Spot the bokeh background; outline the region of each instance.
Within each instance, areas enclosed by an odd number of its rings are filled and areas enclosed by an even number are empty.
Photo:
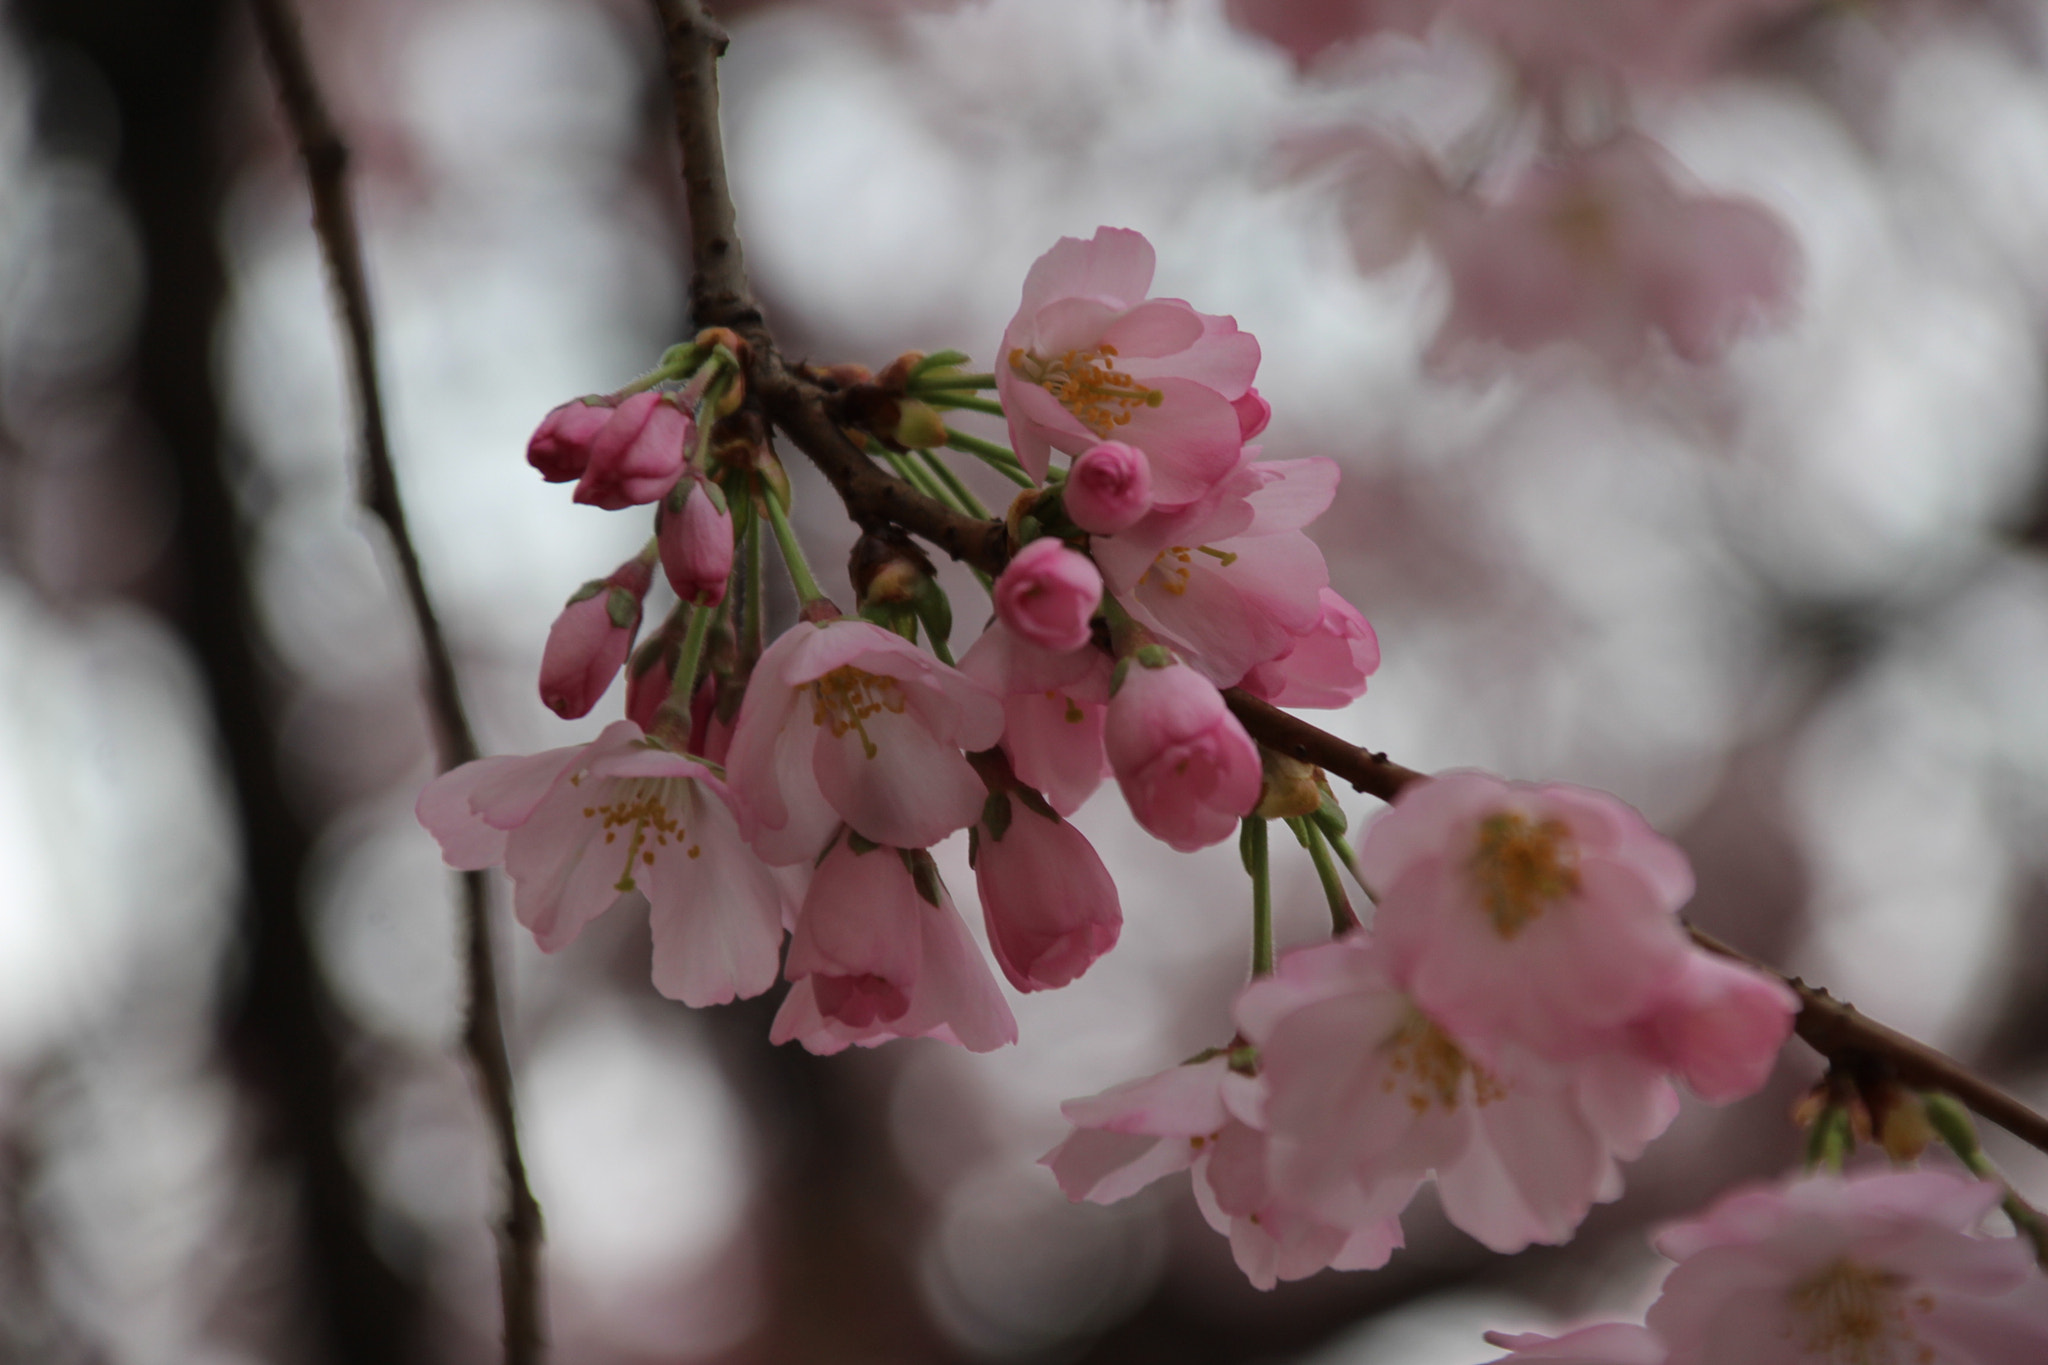
[[[1368,279],[1353,269],[1335,193],[1287,175],[1275,141],[1331,118],[1453,125],[1483,92],[1469,52],[1372,45],[1303,71],[1206,0],[1009,0],[927,5],[728,3],[728,146],[751,267],[788,352],[878,366],[908,347],[992,354],[1028,263],[1059,235],[1132,225],[1160,248],[1159,290],[1235,316],[1264,344],[1272,456],[1330,455],[1347,479],[1319,533],[1338,585],[1380,628],[1386,666],[1334,729],[1422,769],[1466,764],[1613,789],[1682,841],[1699,868],[1698,921],[2048,1102],[2048,10],[2036,4],[1875,0],[1798,14],[1756,35],[1729,72],[1635,110],[1701,185],[1769,203],[1802,243],[1798,313],[1715,366],[1432,372],[1422,356],[1447,301],[1441,270],[1418,254]],[[432,765],[412,642],[382,534],[353,504],[349,405],[304,188],[242,7],[231,0],[7,0],[0,38],[0,1360],[25,1364],[488,1361],[495,1356],[494,1181],[472,1086],[455,1050],[461,998],[452,882],[409,810]],[[1176,1179],[1116,1208],[1069,1207],[1034,1159],[1063,1133],[1056,1105],[1225,1040],[1224,1006],[1246,969],[1246,897],[1229,848],[1180,858],[1143,839],[1110,794],[1079,817],[1120,879],[1128,918],[1122,945],[1069,990],[1014,1000],[1024,1041],[980,1058],[923,1041],[823,1061],[765,1041],[774,998],[694,1013],[650,991],[645,921],[622,908],[552,959],[501,918],[524,1136],[548,1223],[549,1309],[560,1362],[1121,1362],[1463,1365],[1489,1357],[1477,1333],[1638,1309],[1658,1276],[1643,1229],[1798,1159],[1788,1108],[1818,1067],[1794,1044],[1768,1092],[1725,1110],[1690,1107],[1571,1246],[1495,1258],[1418,1206],[1391,1268],[1251,1291]],[[671,135],[651,16],[634,0],[324,0],[299,6],[354,161],[404,495],[488,750],[522,752],[591,735],[618,703],[565,727],[533,688],[544,631],[566,594],[637,548],[641,519],[575,506],[523,465],[524,437],[552,404],[623,382],[688,331]],[[1309,867],[1282,863],[1282,938],[1308,942],[1325,921]],[[851,540],[826,492],[799,472],[800,524],[828,566]],[[2048,1193],[2048,1160],[1990,1136],[2023,1187]],[[974,886],[957,840],[940,861],[971,919]]]

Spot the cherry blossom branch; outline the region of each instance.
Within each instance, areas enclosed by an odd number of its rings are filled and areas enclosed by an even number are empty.
[[[835,393],[791,369],[780,358],[747,280],[724,164],[715,65],[728,40],[696,0],[652,0],[664,31],[692,236],[694,319],[699,326],[728,326],[747,340],[749,382],[764,410],[830,481],[852,518],[864,528],[894,525],[926,539],[953,557],[992,575],[1000,572],[1009,559],[1007,529],[1001,520],[982,521],[949,508],[871,462],[835,421]],[[1796,978],[1789,978],[1698,929],[1689,930],[1700,947],[1784,980],[1802,1001],[1794,1029],[1802,1039],[1836,1065],[1883,1068],[1904,1085],[1950,1093],[1972,1110],[2047,1153],[2048,1120],[1960,1063]],[[1252,739],[1345,780],[1358,790],[1390,802],[1405,785],[1427,776],[1348,742],[1235,687],[1224,696]]]
[[[479,751],[462,701],[450,650],[426,589],[417,553],[409,533],[389,447],[376,364],[375,337],[360,240],[347,185],[348,152],[315,80],[299,23],[287,0],[251,0],[259,37],[306,169],[315,229],[327,262],[346,339],[362,452],[360,500],[387,530],[423,651],[428,705],[442,771],[475,759]],[[541,1214],[528,1183],[519,1141],[512,1075],[503,1027],[484,874],[474,871],[463,874],[467,1000],[462,1040],[481,1087],[505,1187],[505,1206],[496,1226],[507,1365],[533,1365],[543,1357],[540,1298]]]

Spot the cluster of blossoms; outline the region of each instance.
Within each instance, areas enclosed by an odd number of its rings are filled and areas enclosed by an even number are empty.
[[[1151,293],[1154,253],[1138,233],[1107,228],[1059,243],[1033,266],[991,374],[965,374],[958,353],[807,372],[844,434],[925,495],[969,516],[989,515],[937,451],[975,455],[1019,485],[988,627],[954,662],[951,607],[924,556],[897,530],[871,528],[853,551],[854,616],[819,589],[788,521],[789,486],[747,393],[744,339],[709,329],[620,393],[564,403],[534,433],[528,461],[588,505],[656,510],[644,550],[573,596],[550,632],[539,676],[542,700],[565,719],[585,716],[625,672],[623,714],[588,744],[467,764],[428,784],[416,809],[454,867],[506,869],[517,919],[551,952],[623,899],[649,907],[656,989],[700,1007],[788,986],[770,1034],[820,1053],[922,1036],[985,1052],[1018,1037],[1003,991],[940,879],[931,847],[965,829],[994,965],[1019,992],[1064,987],[1117,944],[1123,915],[1114,881],[1069,817],[1112,775],[1139,825],[1175,850],[1239,838],[1253,882],[1253,978],[1234,1001],[1230,1041],[1178,1067],[1063,1106],[1076,1131],[1044,1159],[1071,1198],[1111,1202],[1180,1169],[1253,1284],[1385,1263],[1402,1242],[1401,1211],[1430,1179],[1451,1221],[1499,1252],[1564,1241],[1678,1111],[1678,1085],[1715,1104],[1753,1093],[1767,1078],[1798,1004],[1782,982],[1697,949],[1676,916],[1693,891],[1686,859],[1624,804],[1594,791],[1455,772],[1412,784],[1368,827],[1355,858],[1322,774],[1253,743],[1225,692],[1284,706],[1341,707],[1362,695],[1380,660],[1372,626],[1338,594],[1307,527],[1335,498],[1333,462],[1262,458],[1257,342],[1233,321]],[[1836,1342],[1866,1307],[1913,1341],[1956,1340],[2024,1298],[2015,1333],[2041,1331],[2039,1279],[2016,1280],[2002,1243],[1945,1279],[1927,1248],[1967,1240],[1987,1188],[1926,1178],[1810,1185],[1729,1205],[1663,1243],[1683,1263],[1649,1324],[1506,1342],[1519,1359],[1700,1363],[1769,1358],[1687,1345],[1714,1331],[1715,1298],[1770,1293],[1786,1340]],[[1277,818],[1310,854],[1331,904],[1333,939],[1273,960],[1267,830]],[[766,639],[762,544],[774,539],[802,604],[797,622]],[[1849,1231],[1868,1210],[1916,1223],[1873,1251]],[[677,600],[649,640],[637,639],[656,564]],[[1009,448],[953,429],[945,412],[1001,414]],[[1352,912],[1340,865],[1375,903],[1368,923]]]
[[[1366,830],[1358,868],[1379,899],[1372,926],[1287,955],[1237,996],[1233,1044],[1185,1066],[1064,1106],[1078,1131],[1045,1158],[1070,1197],[1110,1201],[1167,1172],[1191,1167],[1200,1203],[1252,1281],[1264,1287],[1326,1267],[1378,1266],[1402,1243],[1397,1214],[1431,1175],[1449,1220],[1498,1252],[1567,1240],[1592,1206],[1622,1192],[1617,1162],[1632,1159],[1676,1117],[1675,1076],[1706,1101],[1731,1101],[1760,1087],[1789,1031],[1797,1000],[1780,982],[1692,948],[1674,914],[1692,891],[1684,857],[1618,801],[1579,787],[1519,785],[1467,771],[1412,786]]]

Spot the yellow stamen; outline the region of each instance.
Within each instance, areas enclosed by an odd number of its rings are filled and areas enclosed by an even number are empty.
[[[1007,359],[1013,372],[1048,391],[1084,425],[1099,436],[1109,437],[1114,428],[1128,423],[1137,407],[1158,407],[1163,401],[1163,392],[1140,385],[1132,375],[1118,370],[1110,363],[1117,354],[1114,346],[1106,344],[1087,349],[1069,351],[1054,359],[1015,347]]]
[[[1575,847],[1563,822],[1553,819],[1534,824],[1516,812],[1499,812],[1481,821],[1477,849],[1470,865],[1485,909],[1502,939],[1511,939],[1553,903],[1578,890],[1580,884]]]
[[[1785,1333],[1802,1353],[1827,1365],[1930,1365],[1935,1353],[1916,1337],[1908,1313],[1910,1307],[1924,1313],[1933,1309],[1933,1299],[1923,1295],[1910,1305],[1904,1295],[1904,1278],[1892,1272],[1841,1258],[1794,1286],[1788,1295],[1797,1321]]]
[[[1414,1011],[1380,1047],[1388,1056],[1388,1074],[1381,1079],[1381,1091],[1391,1094],[1405,1084],[1408,1104],[1419,1117],[1434,1105],[1449,1113],[1459,1107],[1464,1077],[1472,1076],[1474,1104],[1483,1106],[1505,1097],[1506,1089],[1494,1075],[1470,1060],[1457,1044],[1431,1020]]]
[[[812,724],[829,726],[834,738],[842,737],[850,731],[858,732],[866,758],[877,756],[878,747],[867,731],[866,721],[880,712],[903,714],[907,702],[896,679],[866,673],[850,666],[841,666],[810,684],[813,700]]]
[[[599,820],[606,845],[616,844],[621,828],[628,832],[623,871],[614,888],[622,893],[636,889],[634,870],[636,861],[645,866],[653,866],[657,849],[685,840],[686,830],[671,812],[681,808],[686,798],[687,778],[620,780],[603,786],[609,800],[582,808],[585,818]],[[571,779],[580,786],[581,773]]]

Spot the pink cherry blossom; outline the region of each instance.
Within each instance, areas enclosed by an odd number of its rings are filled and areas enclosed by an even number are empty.
[[[1237,467],[1196,503],[1177,510],[1155,510],[1122,533],[1095,539],[1090,546],[1108,588],[1135,619],[1178,650],[1189,663],[1219,686],[1235,685],[1252,667],[1283,656],[1323,621],[1328,569],[1321,552],[1301,529],[1328,507],[1335,494],[1339,471],[1330,460],[1262,461],[1249,446]]]
[[[1094,444],[1074,460],[1062,490],[1065,509],[1075,525],[1094,535],[1109,535],[1124,530],[1146,514],[1152,507],[1152,486],[1149,462],[1143,452],[1125,442],[1111,441]]]
[[[1696,950],[1688,953],[1682,969],[1650,1011],[1627,1026],[1635,1053],[1654,1065],[1674,1073],[1700,1098],[1715,1104],[1752,1094],[1765,1085],[1799,1009],[1799,998],[1782,982],[1746,966]]]
[[[1002,698],[1004,725],[1002,747],[1016,775],[1027,785],[1042,792],[1054,810],[1065,816],[1077,811],[1109,772],[1103,738],[1112,667],[1107,655],[1092,649],[1057,652],[1046,650],[1017,635],[997,619],[959,661],[961,670]]]
[[[1241,440],[1249,442],[1262,434],[1270,422],[1272,411],[1271,404],[1260,395],[1256,388],[1247,388],[1246,393],[1231,403],[1239,419]]]
[[[925,848],[977,819],[986,791],[962,753],[994,747],[1002,733],[1003,713],[999,699],[981,684],[923,652],[903,637],[864,620],[837,619],[821,623],[801,622],[768,647],[754,668],[733,732],[727,764],[731,782],[759,820],[754,847],[772,864],[814,859],[842,821],[869,840],[901,848]]]
[[[1677,1260],[1646,1320],[1668,1349],[1668,1365],[1806,1365],[1812,1362],[1939,1362],[1943,1365],[2007,1365],[2048,1359],[2048,1285],[2021,1238],[1983,1236],[1978,1224],[2002,1197],[2000,1187],[1931,1169],[1822,1176],[1728,1194],[1696,1221],[1668,1228],[1655,1240],[1660,1251]]]
[[[1433,1171],[1448,1219],[1492,1249],[1509,1253],[1534,1242],[1566,1241],[1594,1203],[1616,1198],[1623,1188],[1617,1162],[1634,1158],[1677,1115],[1677,1094],[1656,1070],[1623,1053],[1558,1066],[1510,1044],[1486,1060],[1396,984],[1385,955],[1362,931],[1340,940],[1285,955],[1273,976],[1255,981],[1241,993],[1234,1013],[1243,1035],[1257,1047],[1267,1097],[1264,1115],[1274,1187],[1296,1205],[1384,1216],[1404,1205],[1419,1181]]]
[[[782,930],[781,898],[775,883],[743,838],[748,818],[723,781],[705,764],[653,745],[630,720],[610,724],[594,742],[521,757],[492,757],[465,764],[427,784],[417,803],[418,819],[437,839],[449,864],[469,870],[502,864],[513,883],[515,915],[546,953],[564,948],[595,917],[636,891],[644,894],[651,913],[654,984],[663,994],[697,1007],[759,994],[774,982]]]
[[[1566,784],[1514,784],[1484,773],[1464,771],[1409,785],[1368,827],[1359,848],[1360,873],[1380,898],[1374,927],[1398,981],[1430,1015],[1485,1055],[1506,1039],[1559,1062],[1612,1049],[1608,1031],[1640,1018],[1666,998],[1687,962],[1689,945],[1675,913],[1692,894],[1693,878],[1686,857],[1626,805],[1603,793]]]
[[[1064,820],[1034,808],[1034,800],[1005,793],[991,799],[980,823],[973,827],[970,848],[990,946],[1006,978],[1019,992],[1054,989],[1075,980],[1116,944],[1123,923],[1116,886],[1088,839]]]
[[[1487,1332],[1485,1340],[1512,1353],[1489,1365],[1514,1365],[1519,1362],[1543,1362],[1547,1365],[1665,1365],[1665,1350],[1656,1337],[1642,1326],[1620,1323],[1603,1323],[1584,1327],[1553,1338],[1534,1333],[1514,1334]]]
[[[708,607],[717,606],[725,597],[734,562],[734,534],[732,517],[722,489],[694,471],[674,485],[663,501],[657,529],[659,556],[669,584],[682,601]]]
[[[569,482],[581,477],[588,462],[592,441],[613,415],[614,407],[609,401],[580,398],[557,406],[548,413],[530,439],[527,454],[528,462],[549,482]]]
[[[1146,831],[1184,853],[1227,839],[1259,800],[1262,778],[1258,751],[1213,685],[1179,660],[1154,668],[1134,657],[1109,704],[1104,731],[1105,750],[1131,813]]]
[[[540,668],[539,689],[544,705],[566,720],[587,715],[611,684],[629,655],[641,620],[643,599],[652,581],[652,566],[637,559],[620,566],[609,578],[588,583],[567,604],[550,629]]]
[[[1238,684],[1247,691],[1279,706],[1312,708],[1342,707],[1366,692],[1368,678],[1379,668],[1380,652],[1376,633],[1363,615],[1330,587],[1319,590],[1322,613],[1315,627],[1296,637],[1287,654],[1252,667]]]
[[[1250,387],[1259,359],[1258,344],[1229,318],[1201,314],[1179,299],[1148,299],[1156,260],[1150,243],[1135,231],[1103,227],[1088,241],[1064,237],[1033,265],[1024,282],[1020,307],[1005,332],[995,378],[1022,466],[1043,480],[1054,448],[1076,455],[1109,437],[1137,446],[1149,456],[1155,495],[1163,505],[1187,504],[1233,466],[1242,438],[1233,405]]]
[[[1042,648],[1058,653],[1087,646],[1091,636],[1090,622],[1102,599],[1102,576],[1089,558],[1072,550],[1054,537],[1043,537],[1022,547],[993,586],[993,602],[998,615],[1014,632]]]
[[[654,502],[667,493],[681,475],[689,448],[695,439],[695,423],[671,395],[650,389],[623,400],[589,444],[589,457],[574,495],[574,501],[610,510]]]
[[[796,921],[784,974],[794,984],[770,1029],[772,1042],[799,1041],[812,1053],[832,1054],[850,1045],[873,1046],[893,1038],[935,1037],[981,1053],[1017,1040],[1016,1022],[926,854],[863,844],[842,836],[819,865]]]
[[[1330,1222],[1324,1213],[1277,1199],[1266,1177],[1265,1138],[1254,1125],[1260,1098],[1257,1080],[1231,1072],[1227,1058],[1219,1055],[1112,1088],[1096,1096],[1064,1102],[1062,1112],[1077,1130],[1042,1158],[1070,1199],[1110,1204],[1163,1176],[1191,1168],[1197,1203],[1210,1225],[1230,1239],[1235,1260],[1256,1288],[1271,1289],[1278,1280],[1298,1280],[1325,1268],[1370,1269],[1383,1265],[1403,1242],[1397,1219],[1382,1215],[1354,1223]]]
[[[1438,361],[1486,344],[1526,353],[1553,342],[1574,342],[1614,365],[1632,363],[1662,344],[1688,362],[1715,360],[1748,326],[1780,315],[1788,305],[1797,268],[1797,250],[1784,224],[1759,203],[1683,192],[1665,154],[1646,137],[1628,135],[1528,170],[1502,203],[1450,198],[1438,205],[1428,232],[1451,277],[1452,307],[1431,349]]]

